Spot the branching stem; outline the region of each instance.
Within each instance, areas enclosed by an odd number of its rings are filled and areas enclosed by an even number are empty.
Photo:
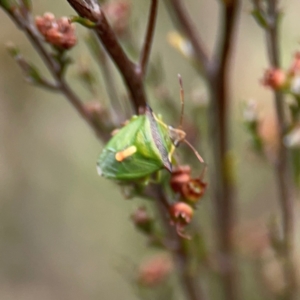
[[[28,20],[20,19],[20,15],[12,12],[10,16],[20,29],[23,30],[31,43],[38,52],[48,68],[50,72],[55,80],[56,87],[56,91],[60,91],[68,100],[77,111],[89,124],[94,130],[96,134],[100,139],[104,139],[105,134],[99,131],[99,129],[91,119],[82,101],[73,91],[65,81],[60,75],[60,68],[57,62],[55,62],[50,53],[46,49],[43,44],[41,38],[34,25]]]
[[[287,284],[285,295],[285,299],[290,300],[297,298],[297,288],[295,271],[293,261],[293,257],[294,222],[294,192],[293,181],[291,177],[291,172],[289,164],[289,157],[288,150],[283,142],[286,131],[288,127],[288,120],[285,113],[284,107],[285,103],[283,94],[279,91],[274,91],[274,100],[276,111],[280,143],[279,141],[278,156],[275,166],[280,203],[281,207],[283,228],[283,238],[284,258],[285,262],[283,267]],[[268,21],[266,29],[267,53],[271,68],[280,68],[280,55],[278,38],[279,38],[278,28],[279,20],[279,11],[277,1],[271,0],[266,1],[268,5],[267,9]]]

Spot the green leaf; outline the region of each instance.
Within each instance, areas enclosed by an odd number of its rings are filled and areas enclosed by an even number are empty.
[[[14,44],[10,42],[9,42],[6,44],[6,48],[11,56],[15,59],[16,59],[16,58],[20,53],[20,51],[18,47]]]
[[[82,25],[87,28],[94,28],[96,27],[96,23],[93,22],[85,18],[83,18],[79,16],[73,16],[69,18],[72,23],[78,23]]]
[[[22,0],[21,3],[22,1],[23,5],[27,10],[27,11],[31,11],[32,9],[32,1],[30,0]]]
[[[14,59],[23,71],[26,80],[31,83],[37,84],[52,90],[56,89],[56,86],[45,79],[43,77],[37,67],[25,59],[20,52],[20,51],[15,45],[10,43],[7,46],[9,53]]]
[[[14,0],[0,0],[0,5],[4,10],[11,11],[16,7],[18,7],[18,3]]]
[[[251,13],[251,14],[254,18],[257,23],[263,28],[267,28],[268,27],[268,23],[266,17],[262,12],[257,9],[254,9]]]
[[[35,66],[27,61],[26,60],[21,54],[18,48],[11,46],[8,48],[9,52],[16,61],[24,73],[26,78],[29,82],[35,83],[39,83],[43,81],[39,71],[38,70]]]

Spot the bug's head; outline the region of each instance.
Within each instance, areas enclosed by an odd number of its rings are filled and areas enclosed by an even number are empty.
[[[185,137],[186,137],[186,133],[182,130],[180,129],[174,128],[171,126],[168,127],[169,131],[169,135],[171,140],[175,147],[179,147],[178,146],[182,141],[184,141]]]

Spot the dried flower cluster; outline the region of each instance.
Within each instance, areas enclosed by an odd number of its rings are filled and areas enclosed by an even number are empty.
[[[42,16],[36,16],[35,21],[36,26],[40,32],[45,38],[48,43],[58,48],[67,50],[71,48],[76,44],[77,40],[75,33],[75,28],[74,24],[71,24],[68,18],[64,17],[56,19],[52,13],[47,12]]]
[[[182,165],[174,169],[171,176],[170,183],[172,190],[180,195],[180,201],[176,203],[171,206],[169,211],[172,223],[176,226],[177,232],[182,236],[185,228],[191,221],[194,213],[194,209],[196,205],[202,197],[204,195],[207,185],[202,178],[203,174],[197,178],[191,178],[191,167],[188,165]]]
[[[207,186],[203,181],[201,177],[197,178],[191,178],[191,169],[189,165],[184,165],[180,166],[173,170],[170,182],[170,184],[174,192],[179,193],[183,201],[184,201],[193,205],[197,203],[201,198],[203,196]]]

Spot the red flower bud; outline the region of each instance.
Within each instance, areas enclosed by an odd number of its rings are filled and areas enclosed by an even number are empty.
[[[190,166],[186,165],[182,165],[184,166],[178,166],[178,167],[173,169],[171,178],[170,182],[171,188],[172,188],[174,192],[181,193],[182,189],[182,185],[189,181],[190,177],[191,170]]]
[[[42,16],[37,16],[35,20],[36,27],[45,38],[48,43],[56,47],[63,49],[69,49],[73,47],[76,43],[77,39],[75,35],[75,26],[69,22],[69,19],[65,17],[59,19],[55,19],[55,16],[51,13],[46,13]]]
[[[192,207],[186,203],[184,202],[178,202],[174,204],[169,208],[169,211],[171,219],[171,223],[176,226],[177,233],[181,236],[187,238],[186,234],[185,236],[184,234],[184,230],[187,225],[191,222],[193,215],[194,211]]]
[[[286,83],[287,79],[287,77],[284,71],[283,70],[274,68],[275,69],[270,69],[266,70],[264,76],[262,80],[262,84],[267,87],[269,87],[272,89],[277,90],[283,88]]]
[[[173,191],[180,194],[183,200],[194,204],[202,197],[206,189],[207,184],[202,181],[201,177],[197,178],[191,178],[191,170],[190,166],[184,165],[185,166],[180,166],[175,169],[172,174],[170,181],[170,185]]]
[[[143,232],[147,234],[151,234],[153,229],[153,220],[151,216],[150,217],[145,207],[139,207],[131,216],[131,218],[136,227]]]
[[[197,179],[191,179],[186,183],[182,186],[182,194],[184,198],[188,201],[192,203],[195,203],[202,197],[205,192],[207,185],[207,184],[203,182],[200,178],[195,178]]]

